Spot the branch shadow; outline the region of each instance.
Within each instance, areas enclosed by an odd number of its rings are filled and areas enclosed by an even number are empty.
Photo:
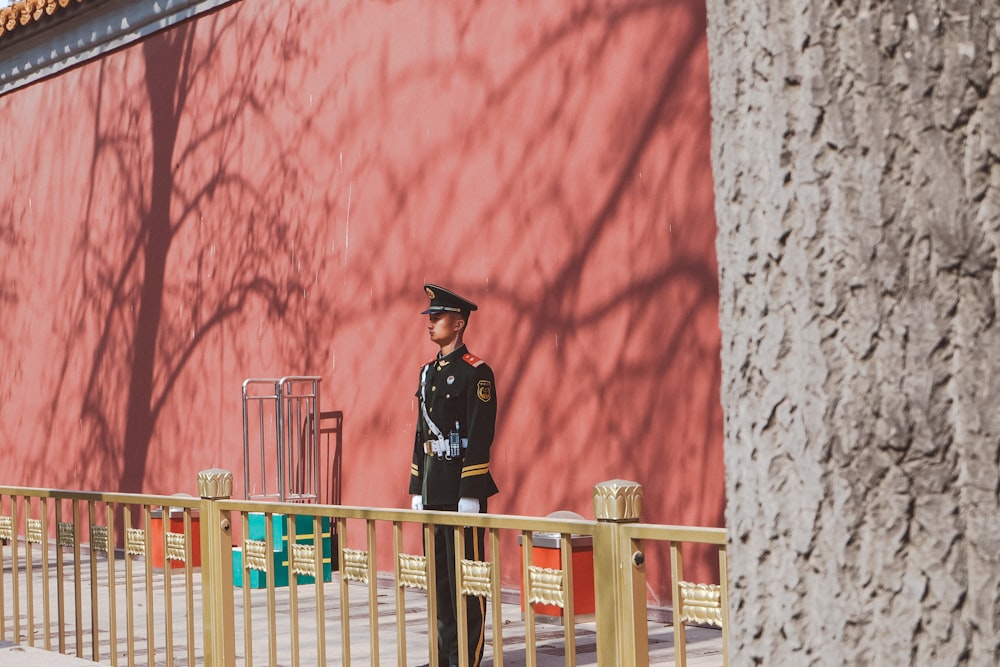
[[[181,473],[209,463],[237,468],[232,375],[325,375],[323,411],[340,412],[327,492],[353,504],[381,504],[405,494],[418,368],[434,351],[421,336],[422,282],[442,282],[478,300],[482,309],[471,321],[470,348],[494,367],[501,413],[491,466],[501,488],[494,511],[538,515],[565,508],[589,516],[591,485],[618,476],[643,483],[650,522],[722,525],[724,501],[717,289],[709,150],[705,8],[692,0],[637,1],[566,9],[561,3],[524,10],[487,3],[425,6],[358,2],[314,5],[308,13],[289,3],[265,18],[242,2],[151,37],[132,49],[76,71],[91,124],[87,184],[72,241],[54,333],[64,345],[52,359],[39,445],[18,466],[63,459],[50,483],[172,493]],[[399,463],[397,473],[372,475],[369,457],[347,455],[353,448]],[[0,272],[0,294],[25,294],[13,268]],[[69,434],[83,443],[68,460],[58,441]],[[68,85],[61,89],[66,110],[81,102]],[[494,24],[505,10],[518,15],[513,24]],[[215,450],[200,440],[215,428]]]
[[[65,334],[65,351],[49,403],[50,428],[64,404],[64,389],[75,357],[86,352],[85,341],[75,341],[72,333],[97,323],[98,337],[89,354],[89,368],[80,411],[85,445],[80,453],[84,476],[106,486],[133,493],[147,488],[149,448],[161,415],[206,344],[251,312],[271,321],[282,321],[306,285],[286,261],[303,242],[304,231],[287,213],[304,200],[306,183],[296,169],[293,140],[280,140],[284,130],[266,123],[264,98],[283,95],[288,81],[277,75],[262,83],[264,48],[248,55],[233,68],[227,50],[240,41],[260,41],[259,28],[236,13],[218,13],[152,37],[141,44],[142,77],[130,83],[124,107],[109,107],[101,92],[123,83],[101,62],[94,103],[94,131],[88,203],[74,247],[79,269]],[[262,129],[269,130],[268,167],[252,177],[239,157]],[[95,219],[110,180],[120,201],[112,225]],[[288,11],[289,27],[275,48],[282,54],[292,49],[298,14]],[[209,114],[200,113],[207,94],[217,100]],[[171,264],[186,269],[170,271]]]

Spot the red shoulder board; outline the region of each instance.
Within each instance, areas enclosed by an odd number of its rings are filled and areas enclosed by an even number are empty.
[[[462,357],[464,361],[474,367],[477,367],[485,362],[481,359],[470,353],[466,353]]]

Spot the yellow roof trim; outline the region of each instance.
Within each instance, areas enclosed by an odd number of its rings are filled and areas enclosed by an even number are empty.
[[[84,0],[20,0],[11,5],[0,9],[0,38],[20,27],[27,26],[68,7],[72,3],[80,3]]]

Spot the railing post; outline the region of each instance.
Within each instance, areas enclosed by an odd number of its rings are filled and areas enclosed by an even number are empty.
[[[230,511],[220,511],[216,501],[229,499],[232,493],[233,477],[231,471],[211,469],[199,472],[198,479],[199,494],[204,502],[200,522],[202,552],[202,587],[204,626],[205,667],[233,667],[235,663],[235,627],[233,589],[231,515]]]
[[[642,503],[642,487],[639,483],[622,480],[612,480],[596,484],[593,491],[595,516],[598,522],[594,543],[597,638],[598,666],[632,665],[639,667],[648,667],[648,637],[646,599],[646,578],[640,541],[627,538],[623,534],[621,524],[639,521]]]

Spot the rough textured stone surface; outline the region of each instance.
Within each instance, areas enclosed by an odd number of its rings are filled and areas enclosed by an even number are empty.
[[[997,665],[1000,661],[1000,302],[1000,6],[995,0],[849,2],[708,0],[713,121],[713,151],[720,273],[723,376],[734,664],[829,665]]]

